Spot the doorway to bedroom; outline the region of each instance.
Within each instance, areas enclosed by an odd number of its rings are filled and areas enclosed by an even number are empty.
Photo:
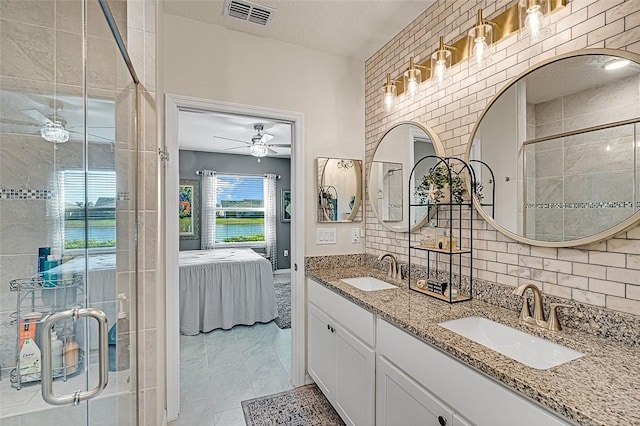
[[[179,304],[179,382],[179,416],[175,424],[192,424],[196,420],[243,424],[241,401],[293,388],[292,353],[292,286],[296,281],[291,264],[302,264],[303,255],[296,259],[295,224],[294,198],[296,181],[294,154],[298,122],[278,115],[269,116],[262,111],[238,111],[225,104],[223,108],[177,107],[176,127],[172,130],[168,118],[167,133],[174,132],[177,148],[173,170],[178,186],[178,236],[179,288],[173,305]],[[168,386],[171,390],[171,368],[169,364]],[[168,351],[172,347],[168,333]],[[168,307],[173,304],[168,293]]]

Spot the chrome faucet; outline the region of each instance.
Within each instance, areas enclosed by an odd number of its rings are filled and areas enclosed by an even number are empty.
[[[382,260],[387,257],[389,257],[390,261],[389,262],[389,267],[387,275],[392,278],[395,279],[399,278],[402,279],[400,268],[397,261],[396,257],[392,254],[390,253],[386,253],[378,257],[378,260]]]
[[[534,297],[534,313],[532,318],[530,311],[530,307],[528,298],[524,297],[522,309],[520,315],[520,319],[527,323],[535,325],[555,331],[561,330],[561,326],[559,322],[556,310],[559,307],[572,307],[571,305],[558,303],[551,303],[550,315],[548,321],[545,321],[542,303],[542,295],[540,289],[535,285],[530,283],[528,284],[522,284],[513,291],[513,293],[522,297],[527,289],[531,289]]]

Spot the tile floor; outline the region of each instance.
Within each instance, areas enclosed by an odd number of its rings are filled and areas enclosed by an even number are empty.
[[[179,419],[170,423],[171,426],[196,425],[245,425],[244,418],[241,407],[241,401],[279,392],[292,388],[290,376],[291,368],[291,329],[281,330],[273,322],[265,324],[256,324],[252,326],[237,326],[230,330],[215,330],[209,333],[192,336],[180,336],[181,364],[181,407]]]

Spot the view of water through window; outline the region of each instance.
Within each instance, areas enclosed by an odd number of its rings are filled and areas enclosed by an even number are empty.
[[[252,176],[230,176],[218,175],[217,180],[216,223],[216,243],[243,242],[264,242],[264,203],[263,178]]]

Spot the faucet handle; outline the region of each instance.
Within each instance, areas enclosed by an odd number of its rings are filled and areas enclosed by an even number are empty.
[[[549,318],[547,324],[547,329],[554,331],[560,331],[562,328],[558,319],[557,312],[557,308],[561,307],[565,307],[569,308],[573,307],[572,305],[560,303],[550,303],[550,309]]]

